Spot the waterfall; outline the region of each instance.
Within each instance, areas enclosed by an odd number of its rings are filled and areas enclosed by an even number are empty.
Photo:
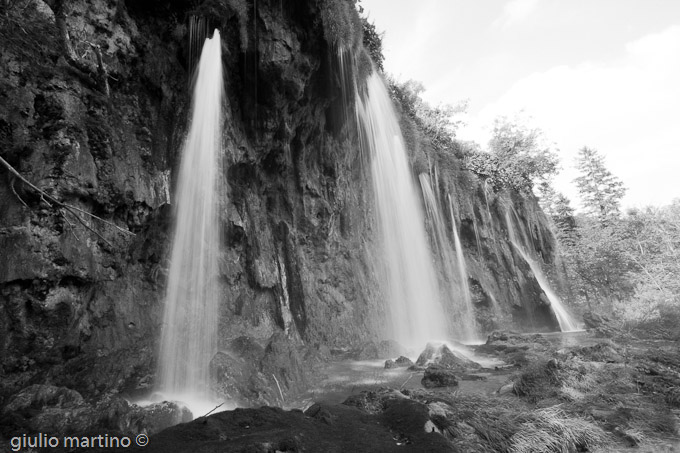
[[[579,330],[578,324],[568,312],[558,297],[551,288],[543,272],[539,263],[530,256],[516,232],[508,209],[506,210],[505,216],[510,242],[530,267],[538,283],[550,302],[553,311],[558,321],[561,331],[566,332]],[[522,236],[525,240],[524,243],[529,242],[526,235],[522,230]]]
[[[469,290],[467,286],[467,276],[464,277],[464,283],[462,276],[466,271],[460,271],[460,259],[456,258],[447,236],[439,199],[434,192],[429,175],[423,173],[419,176],[426,212],[432,228],[433,245],[442,265],[441,272],[446,288],[446,296],[452,303],[454,309],[456,330],[454,334],[460,341],[473,341],[478,339]]]
[[[357,96],[356,108],[361,127],[361,143],[371,155],[371,169],[380,235],[382,240],[384,272],[383,284],[391,317],[391,334],[395,340],[407,347],[421,350],[429,340],[442,340],[447,338],[447,320],[440,300],[432,256],[427,244],[424,219],[407,159],[406,150],[392,102],[381,78],[375,70],[367,80],[367,91],[365,96]]]
[[[218,217],[222,123],[223,84],[220,35],[216,29],[213,38],[205,41],[198,66],[198,71],[193,93],[190,129],[183,146],[175,202],[175,226],[166,294],[159,363],[160,390],[163,395],[190,404],[209,400],[209,363],[216,350],[219,290],[218,285],[219,221]]]
[[[452,230],[457,261],[462,295],[463,299],[463,305],[466,315],[466,322],[469,326],[469,328],[473,334],[470,340],[477,340],[479,336],[476,331],[477,329],[468,281],[467,269],[459,236],[456,225],[456,218],[454,215],[454,211],[452,199],[450,194],[448,194],[449,209],[451,218]]]
[[[475,217],[473,215],[473,226],[475,237],[477,252],[479,257],[482,258],[482,254],[481,245],[480,235]]]

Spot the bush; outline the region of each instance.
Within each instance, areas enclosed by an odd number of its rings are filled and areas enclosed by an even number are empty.
[[[383,62],[384,62],[384,58],[382,46],[382,40],[383,34],[377,32],[376,28],[374,23],[369,23],[367,18],[363,17],[361,19],[363,31],[363,45],[378,69],[382,72],[384,71]]]
[[[323,0],[321,3],[321,19],[326,41],[337,48],[357,50],[360,46],[363,40],[363,25],[355,6],[355,0]]]
[[[455,117],[466,110],[468,102],[462,102],[455,106],[448,104],[432,107],[423,100],[420,95],[424,90],[422,83],[412,80],[404,82],[398,82],[393,78],[388,76],[387,81],[391,97],[401,108],[403,115],[413,121],[430,143],[438,157],[444,157],[451,154],[455,154],[460,148],[455,139],[455,132],[462,122]]]

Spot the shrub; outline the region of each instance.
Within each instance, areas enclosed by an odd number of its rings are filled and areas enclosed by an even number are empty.
[[[363,33],[363,45],[378,69],[382,72],[384,71],[383,62],[384,62],[384,58],[382,46],[382,40],[383,34],[378,32],[374,23],[369,23],[367,18],[361,17]],[[360,13],[362,10],[360,7]]]
[[[363,40],[363,25],[356,9],[354,0],[323,0],[321,3],[321,20],[326,41],[337,48],[357,50]]]

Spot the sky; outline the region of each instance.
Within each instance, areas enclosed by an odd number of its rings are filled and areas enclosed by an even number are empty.
[[[466,126],[456,133],[459,138],[486,145],[494,118],[500,115],[512,117],[518,114],[528,126],[542,128],[546,138],[560,153],[562,171],[555,180],[555,187],[569,197],[578,208],[578,194],[573,179],[578,175],[574,167],[578,150],[584,146],[597,149],[604,156],[607,167],[628,189],[622,204],[625,208],[667,204],[680,196],[680,0],[360,0],[366,15],[383,33],[384,70],[402,81],[412,79],[422,82],[426,89],[422,96],[430,105],[453,104],[469,99]]]

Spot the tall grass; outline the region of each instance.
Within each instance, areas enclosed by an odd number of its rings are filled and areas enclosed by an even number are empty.
[[[558,407],[553,406],[548,408],[536,410],[531,413],[531,419],[521,424],[520,430],[510,438],[511,445],[508,452],[515,453],[552,452],[565,453],[586,448],[590,448],[596,445],[604,443],[610,438],[604,431],[592,422],[584,419],[568,415]]]

